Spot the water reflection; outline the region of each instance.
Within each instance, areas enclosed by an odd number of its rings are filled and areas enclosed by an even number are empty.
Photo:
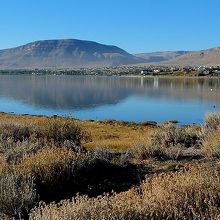
[[[40,114],[44,108],[48,112],[44,114],[52,113],[73,112],[83,118],[83,111],[88,118],[93,118],[94,110],[100,107],[104,112],[109,110],[102,107],[108,105],[114,106],[114,111],[120,113],[121,108],[120,104],[129,100],[130,109],[124,110],[124,115],[116,117],[123,120],[125,115],[129,115],[133,105],[137,105],[141,108],[147,108],[151,109],[153,105],[152,103],[156,104],[161,103],[161,114],[167,114],[167,109],[169,104],[175,102],[175,107],[173,110],[174,117],[180,101],[184,102],[189,108],[196,103],[206,105],[202,112],[196,112],[202,117],[205,111],[211,111],[211,107],[220,105],[220,96],[218,95],[220,91],[220,80],[212,78],[208,79],[200,78],[160,78],[156,77],[148,78],[141,77],[137,78],[133,77],[98,77],[62,76],[7,76],[0,76],[0,111],[7,111],[6,106],[10,100],[11,111],[18,113]],[[155,115],[154,118],[147,118],[150,120],[157,120],[160,115]],[[106,116],[113,118],[113,113],[107,112]],[[90,115],[85,111],[89,109],[93,111]],[[132,118],[125,118],[127,120],[138,120],[134,117]],[[153,112],[147,112],[149,115],[154,113]],[[146,119],[146,114],[142,119]],[[186,114],[191,113],[186,111]],[[98,114],[104,114],[103,112]],[[96,113],[96,118],[98,117]]]

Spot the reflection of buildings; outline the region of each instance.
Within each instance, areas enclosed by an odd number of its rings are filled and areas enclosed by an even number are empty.
[[[117,103],[131,95],[140,95],[148,97],[165,98],[199,99],[217,103],[220,103],[220,79],[182,78],[177,78],[143,77],[106,77],[58,76],[0,76],[0,95],[4,97],[8,97],[25,102],[25,103],[42,107],[65,109],[85,108],[89,108],[100,105],[107,104],[113,104]]]
[[[141,88],[145,87],[144,86],[144,79],[145,78],[141,77]]]
[[[159,82],[158,77],[154,77],[154,86],[152,87],[157,88],[158,88],[159,84],[158,80]]]

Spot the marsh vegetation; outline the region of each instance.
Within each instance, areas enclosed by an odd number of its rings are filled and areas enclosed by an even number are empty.
[[[0,219],[29,219],[33,220],[66,219],[103,219],[107,220],[132,219],[212,219],[216,220],[220,218],[220,209],[219,205],[220,197],[219,171],[220,167],[220,116],[216,114],[208,114],[202,125],[178,126],[171,122],[167,122],[159,125],[153,122],[135,123],[109,120],[105,121],[83,121],[59,117],[20,116],[6,114],[0,114]]]

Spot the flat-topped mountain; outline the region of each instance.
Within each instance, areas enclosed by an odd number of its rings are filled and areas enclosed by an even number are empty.
[[[150,65],[165,66],[163,65],[171,66],[175,65],[184,66],[201,66],[199,65],[213,66],[220,65],[220,49],[219,47],[206,50],[196,51],[178,51],[156,52],[152,53],[130,54],[124,50],[116,46],[100,44],[96,42],[90,41],[71,39],[65,39],[63,40],[46,40],[33,42],[25,45],[9,49],[0,50],[0,69],[47,69],[51,68],[55,69],[74,68],[111,67],[125,65]]]
[[[38,41],[14,48],[2,50],[0,50],[0,69],[13,69],[36,68],[69,68],[92,67],[117,66],[121,65],[134,64],[144,62],[144,59],[136,57],[130,54],[118,47],[109,45],[100,44],[95,42],[89,41],[70,39],[65,40],[50,40]]]

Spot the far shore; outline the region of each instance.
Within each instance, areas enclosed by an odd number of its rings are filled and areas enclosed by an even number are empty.
[[[62,69],[57,68],[53,69],[12,69],[0,70],[0,75],[60,75],[83,76],[111,76],[132,77],[197,77],[195,78],[220,77],[220,67],[166,67],[160,66],[162,67],[152,66],[119,66],[117,67],[89,68]]]

